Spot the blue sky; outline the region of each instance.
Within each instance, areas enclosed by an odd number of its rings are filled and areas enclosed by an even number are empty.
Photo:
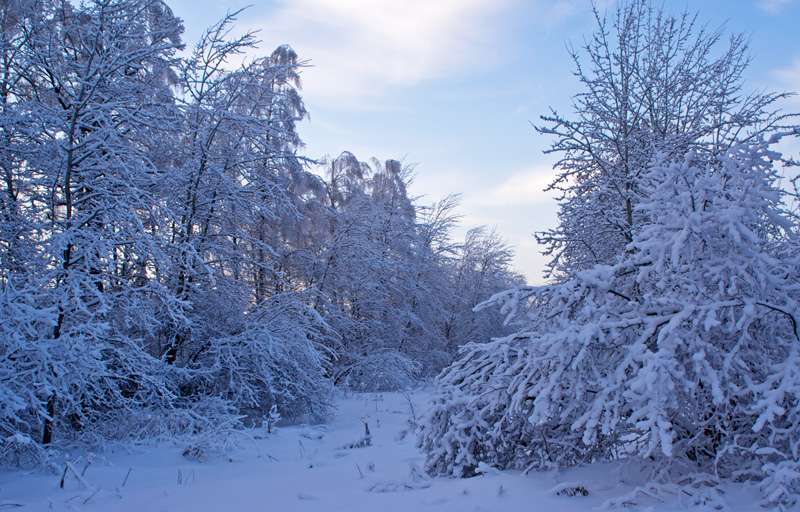
[[[260,30],[261,50],[267,54],[280,44],[289,44],[313,66],[303,70],[303,96],[311,117],[298,129],[307,146],[304,154],[314,159],[351,150],[360,160],[393,158],[417,167],[411,194],[422,197],[419,204],[430,204],[450,193],[462,193],[463,229],[480,225],[495,226],[517,251],[515,266],[533,282],[539,282],[545,261],[531,234],[556,225],[556,206],[552,196],[542,191],[552,178],[553,157],[541,154],[551,141],[537,134],[530,125],[553,107],[563,114],[570,112],[570,97],[580,91],[565,45],[568,40],[578,46],[595,28],[588,0],[204,0],[166,0],[178,16],[185,20],[187,45],[195,42],[203,29],[231,11],[253,2],[236,23],[239,30]],[[800,91],[800,0],[664,0],[666,10],[695,10],[713,29],[726,22],[728,32],[745,32],[752,37],[751,49],[754,59],[747,76],[746,89]],[[783,105],[787,110],[800,111],[800,101],[796,98]],[[598,0],[600,10],[613,9],[614,1]],[[787,148],[797,155],[798,146]]]

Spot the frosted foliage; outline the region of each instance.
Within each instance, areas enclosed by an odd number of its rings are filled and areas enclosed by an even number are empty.
[[[420,371],[420,365],[408,357],[398,352],[385,351],[367,355],[362,358],[350,368],[345,378],[344,386],[355,391],[372,392],[407,389],[413,386]]]
[[[288,45],[259,56],[255,34],[234,29],[237,13],[230,14],[204,32],[195,45],[183,53],[182,23],[162,0],[23,0],[0,3],[0,272],[0,464],[40,465],[59,450],[116,439],[185,437],[199,451],[221,444],[234,428],[272,422],[317,422],[330,418],[334,384],[369,391],[403,388],[446,367],[459,345],[498,331],[503,316],[494,310],[471,316],[470,308],[508,285],[510,252],[498,235],[476,230],[463,246],[450,240],[458,200],[451,197],[428,209],[407,194],[413,169],[395,160],[360,162],[350,152],[328,161],[325,179],[311,172],[295,126],[307,116],[300,92],[300,75],[306,64]]]
[[[318,420],[328,415],[330,389],[324,374],[329,354],[317,341],[325,325],[300,294],[257,291],[257,270],[272,271],[270,242],[263,236],[264,224],[280,216],[298,215],[289,197],[291,186],[305,177],[295,150],[301,145],[293,126],[306,114],[298,93],[300,60],[288,46],[230,71],[229,60],[256,45],[253,35],[230,36],[231,15],[207,32],[192,55],[178,59],[183,26],[161,0],[93,0],[84,2],[21,1],[0,3],[3,22],[0,83],[0,314],[0,437],[63,447],[75,441],[92,443],[111,438],[195,435],[263,415],[277,404],[283,417]]]
[[[323,373],[330,355],[320,344],[325,323],[293,293],[273,296],[265,307],[249,312],[249,320],[241,332],[216,337],[208,340],[208,349],[197,358],[198,366],[210,370],[193,384],[197,386],[208,384],[214,387],[214,394],[224,397],[244,415],[246,424],[260,426],[267,418],[269,409],[275,407],[283,419],[292,422],[319,422],[329,419],[333,388]],[[268,410],[265,404],[271,404]]]
[[[691,150],[698,165],[719,165],[717,159],[739,142],[754,140],[784,125],[791,125],[793,116],[776,111],[777,102],[788,94],[745,91],[743,75],[750,63],[749,42],[744,34],[725,35],[723,27],[712,30],[691,13],[671,14],[662,6],[642,0],[622,1],[608,17],[595,7],[596,31],[578,47],[568,47],[581,88],[572,99],[573,112],[565,116],[554,111],[542,117],[543,125],[536,130],[555,139],[547,152],[558,156],[556,176],[549,188],[563,192],[558,199],[559,223],[556,228],[535,235],[551,257],[548,276],[567,280],[572,271],[585,270],[599,264],[614,264],[642,223],[648,223],[647,210],[637,207],[647,201],[648,180],[647,169],[660,158],[678,159]]]
[[[787,212],[773,163],[781,157],[764,142],[737,145],[714,166],[696,164],[692,152],[680,161],[663,161],[648,168],[646,198],[636,208],[649,222],[642,225],[615,264],[598,266],[576,273],[564,284],[536,287],[519,287],[495,296],[481,306],[500,305],[519,331],[503,339],[466,347],[460,359],[438,377],[441,395],[420,428],[420,444],[427,450],[427,471],[436,474],[471,475],[482,461],[502,468],[550,467],[630,456],[651,457],[663,465],[662,477],[687,466],[722,477],[761,479],[768,501],[787,505],[797,500],[800,407],[796,399],[800,384],[798,310],[800,291],[800,249],[797,218]]]
[[[473,230],[465,243],[459,244],[450,239],[451,229],[458,219],[453,212],[459,200],[452,196],[429,208],[421,207],[407,194],[412,168],[394,160],[362,162],[348,151],[323,163],[325,193],[304,205],[304,216],[297,226],[290,225],[282,234],[288,239],[281,264],[295,286],[304,286],[315,292],[314,307],[332,328],[325,344],[337,353],[331,362],[331,375],[336,385],[366,391],[403,389],[419,378],[432,377],[451,361],[459,345],[495,334],[503,318],[494,311],[475,316],[471,310],[476,304],[508,286],[510,251],[495,232],[488,236],[483,229]]]

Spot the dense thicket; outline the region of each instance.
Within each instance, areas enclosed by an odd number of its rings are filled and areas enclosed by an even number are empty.
[[[614,19],[613,38],[598,16],[599,30],[584,49],[593,67],[577,72],[587,91],[577,97],[575,122],[552,115],[550,129],[539,129],[558,137],[553,150],[563,154],[555,186],[563,186],[561,222],[548,239],[558,280],[543,287],[519,287],[497,295],[481,306],[501,305],[519,331],[489,343],[473,344],[437,378],[441,394],[421,426],[420,443],[428,453],[426,468],[433,474],[471,476],[482,462],[503,468],[542,468],[631,457],[645,459],[654,469],[653,478],[676,482],[713,482],[723,478],[760,480],[768,502],[786,507],[800,496],[799,438],[800,332],[800,221],[788,206],[798,199],[782,187],[782,157],[771,147],[781,139],[799,134],[799,128],[780,125],[792,119],[767,110],[780,95],[740,94],[747,47],[737,35],[715,60],[720,33],[692,33],[693,17],[673,17],[638,1],[621,7]]]
[[[330,376],[337,386],[370,391],[402,388],[420,377],[431,377],[452,360],[460,345],[469,340],[489,339],[502,323],[502,316],[471,313],[474,306],[504,288],[514,276],[509,268],[512,251],[497,235],[480,228],[470,231],[462,244],[452,240],[452,230],[459,220],[454,212],[459,198],[452,196],[428,207],[419,206],[406,194],[411,170],[394,161],[363,163],[347,152],[323,164],[323,189],[302,205],[307,211],[299,223],[286,224],[282,232],[278,264],[285,273],[285,285],[314,293],[313,306],[331,327],[327,345],[337,355],[331,363]]]
[[[3,457],[24,446],[179,433],[190,435],[244,421],[258,425],[275,405],[282,418],[315,422],[328,417],[333,384],[371,390],[402,386],[447,364],[460,341],[488,336],[498,322],[492,314],[465,321],[464,311],[506,286],[510,249],[495,236],[476,232],[462,245],[451,240],[456,200],[450,197],[432,208],[421,207],[407,193],[410,171],[396,161],[363,163],[347,153],[325,164],[327,174],[320,178],[301,155],[296,125],[307,115],[299,93],[302,62],[288,45],[257,58],[254,35],[232,36],[233,15],[210,28],[192,50],[180,57],[182,23],[161,0],[93,0],[85,2],[23,0],[0,3],[0,234],[0,435]]]

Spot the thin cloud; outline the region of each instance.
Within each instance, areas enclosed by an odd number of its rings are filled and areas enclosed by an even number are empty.
[[[759,0],[757,4],[759,8],[771,14],[778,14],[787,6],[793,3],[796,0]]]
[[[553,192],[543,192],[554,179],[555,173],[549,165],[541,165],[512,175],[503,182],[475,199],[475,203],[486,206],[496,206],[529,205],[539,203],[550,203],[555,195]]]
[[[313,96],[331,106],[361,106],[382,96],[387,89],[417,85],[431,79],[490,68],[497,57],[493,43],[503,33],[493,19],[511,4],[511,0],[488,2],[481,0],[374,0],[367,2],[360,0],[294,0],[283,2],[278,9],[253,22],[251,27],[260,28],[264,46],[288,43],[304,58],[311,59],[313,67],[304,72],[304,87],[307,97]]]
[[[786,99],[781,105],[785,111],[792,111],[796,112],[800,105],[800,54],[797,54],[790,65],[784,68],[776,70],[772,73],[776,80],[776,85],[775,89],[779,91],[786,91],[795,94]],[[781,140],[776,149],[784,155],[800,160],[800,141],[794,137],[786,137]],[[786,168],[784,172],[788,185],[788,180],[799,173],[795,168]]]
[[[796,55],[793,60],[791,65],[785,68],[774,71],[774,74],[778,81],[779,87],[791,92],[800,93],[800,66],[800,55]],[[793,96],[792,101],[798,102],[798,96]]]
[[[549,8],[545,19],[548,20],[548,24],[552,25],[556,25],[580,12],[585,8],[585,5],[569,0],[562,0],[553,3]]]

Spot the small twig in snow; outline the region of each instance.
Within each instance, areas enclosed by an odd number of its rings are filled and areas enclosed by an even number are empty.
[[[122,484],[122,488],[123,487],[125,486],[132,471],[132,466],[130,466],[128,471],[124,480]]]
[[[102,487],[100,486],[98,486],[96,490],[88,497],[87,497],[83,503],[84,505],[89,503],[96,494],[100,491]]]
[[[86,489],[90,487],[86,481],[81,475],[69,461],[67,461],[65,470],[64,477],[66,476],[66,469],[70,469],[82,487]],[[64,480],[62,477],[62,489]]]
[[[265,459],[274,460],[272,461],[277,461],[277,459],[268,454],[266,454],[262,451],[255,438],[244,432],[234,429],[225,429],[225,432],[231,433],[235,433],[243,436],[247,438],[252,441],[257,450],[259,454],[260,458]]]
[[[410,396],[410,393],[406,391],[402,394],[406,400],[412,417],[412,421],[415,422],[417,421],[417,417],[415,412],[415,408]]]

